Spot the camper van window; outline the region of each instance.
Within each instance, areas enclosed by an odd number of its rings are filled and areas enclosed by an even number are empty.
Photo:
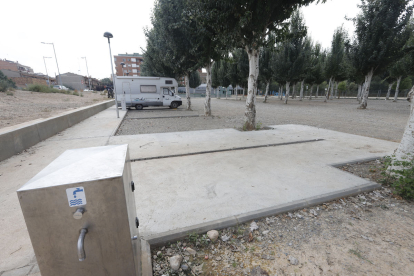
[[[173,84],[173,81],[171,80],[165,80],[165,84]]]
[[[169,95],[169,89],[167,88],[163,88],[163,94],[165,95]]]
[[[156,85],[142,85],[140,86],[141,92],[142,93],[155,93],[157,92]]]

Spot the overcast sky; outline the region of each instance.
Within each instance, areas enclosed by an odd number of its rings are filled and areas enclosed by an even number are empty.
[[[151,28],[150,17],[154,2],[153,0],[129,1],[124,0],[112,1],[82,1],[76,0],[63,2],[52,0],[22,0],[18,1],[3,1],[0,21],[2,28],[0,47],[0,59],[5,59],[16,61],[33,68],[35,72],[45,73],[45,66],[43,62],[43,55],[52,59],[45,59],[49,75],[54,76],[57,71],[52,45],[45,45],[40,42],[54,42],[59,68],[61,73],[71,72],[86,75],[86,69],[85,60],[80,58],[86,56],[89,68],[89,72],[92,77],[101,78],[109,77],[111,73],[107,39],[103,37],[103,32],[110,31],[114,37],[111,41],[112,54],[131,53],[142,53],[141,47],[145,49],[146,43],[143,28],[147,26]],[[353,32],[352,24],[344,19],[345,15],[352,17],[358,13],[357,5],[361,0],[328,0],[327,4],[311,5],[302,9],[309,32],[314,40],[322,43],[323,47],[329,47],[334,30],[343,23],[350,32]]]

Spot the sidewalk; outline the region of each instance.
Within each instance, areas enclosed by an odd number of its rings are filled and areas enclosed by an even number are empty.
[[[113,106],[46,140],[39,143],[20,154],[0,162],[0,250],[0,276],[17,275],[39,275],[34,253],[17,197],[16,192],[19,188],[65,151],[65,150],[79,148],[101,146],[107,145],[110,137],[114,134],[126,113],[119,109],[120,119],[116,117],[115,107]]]

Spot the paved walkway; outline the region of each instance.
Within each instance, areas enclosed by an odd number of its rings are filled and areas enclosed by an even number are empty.
[[[241,132],[231,129],[123,136],[112,136],[120,122],[116,117],[114,106],[42,142],[23,153],[0,163],[0,275],[39,275],[33,250],[15,191],[29,180],[66,150],[69,149],[128,143],[130,147],[131,158],[138,160],[132,163],[133,177],[137,187],[136,194],[137,212],[140,219],[140,234],[147,239],[165,236],[172,232],[177,232],[202,224],[208,225],[219,220],[232,219],[240,221],[276,206],[281,206],[300,200],[305,200],[366,185],[368,181],[338,170],[328,164],[339,163],[389,154],[397,147],[396,143],[310,127],[294,125],[276,126],[271,130],[251,132]],[[308,141],[314,139],[325,139],[322,141]],[[126,114],[120,110],[121,116]]]

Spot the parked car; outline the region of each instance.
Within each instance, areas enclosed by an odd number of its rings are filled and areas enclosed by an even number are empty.
[[[70,90],[68,88],[62,85],[54,85],[53,88],[61,90]]]
[[[85,89],[82,91],[87,92],[91,92],[95,90]]]

